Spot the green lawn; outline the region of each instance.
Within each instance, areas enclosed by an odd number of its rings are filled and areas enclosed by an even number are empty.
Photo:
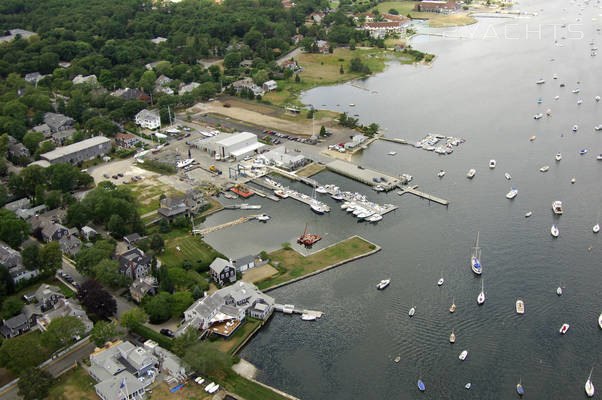
[[[238,328],[228,339],[224,339],[220,342],[219,347],[220,351],[226,352],[230,354],[258,327],[262,321],[247,317],[243,325]]]
[[[58,378],[58,382],[52,387],[46,400],[93,400],[98,399],[94,389],[94,381],[86,372],[83,368],[79,367],[70,371]]]
[[[271,390],[246,379],[236,374],[231,374],[226,380],[223,385],[227,390],[241,396],[246,400],[287,400],[287,398],[276,393]]]
[[[375,8],[381,13],[388,13],[392,8],[398,11],[400,15],[406,16],[410,15],[411,18],[416,19],[429,19],[429,27],[445,27],[466,25],[471,24],[476,22],[476,19],[462,13],[456,13],[447,15],[445,14],[425,12],[419,12],[413,11],[417,2],[413,1],[386,1],[378,4]]]
[[[269,260],[279,262],[278,268],[279,274],[259,282],[257,286],[261,289],[265,289],[316,271],[339,262],[373,251],[376,246],[358,237],[352,237],[311,255],[304,256],[293,250],[289,250],[281,249],[269,254]]]
[[[212,262],[215,257],[220,254],[198,237],[195,237],[188,233],[182,235],[180,230],[180,234],[176,236],[166,235],[165,242],[165,251],[159,255],[159,260],[169,266],[180,266],[184,260],[188,260],[193,263],[200,262],[204,264]],[[176,250],[178,246],[180,250]]]
[[[150,178],[141,182],[130,184],[129,186],[133,195],[137,200],[137,210],[140,215],[143,215],[147,213],[159,209],[159,197],[163,194],[169,197],[182,195],[184,194],[171,187],[156,181],[152,178]]]

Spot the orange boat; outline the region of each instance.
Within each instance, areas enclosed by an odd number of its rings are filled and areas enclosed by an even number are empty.
[[[256,193],[254,192],[243,185],[239,184],[238,184],[229,190],[244,198],[248,198]]]
[[[316,242],[322,239],[320,235],[315,235],[308,233],[307,232],[307,223],[304,232],[296,241],[300,244],[306,245],[304,246],[309,247],[311,246]]]

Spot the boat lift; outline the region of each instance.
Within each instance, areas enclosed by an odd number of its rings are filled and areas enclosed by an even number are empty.
[[[239,176],[243,177],[247,177],[247,175],[245,171],[243,166],[239,163],[240,164],[236,164],[236,166],[231,166],[228,168],[229,172],[229,178],[232,179],[237,180]]]

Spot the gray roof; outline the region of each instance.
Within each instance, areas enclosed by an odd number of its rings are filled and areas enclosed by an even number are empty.
[[[38,215],[46,211],[48,207],[44,204],[28,209],[20,209],[16,211],[17,216],[18,216],[23,219],[26,220],[36,215]]]
[[[19,252],[13,249],[6,244],[0,241],[0,264],[4,265],[6,268],[10,268],[22,265],[22,260],[21,256]]]
[[[4,321],[4,325],[9,328],[12,329],[16,329],[28,323],[28,318],[22,313],[19,314],[9,319]]]
[[[42,229],[42,233],[43,237],[47,238],[51,238],[56,232],[60,230],[65,230],[63,231],[68,232],[68,229],[62,225],[57,223],[49,223],[51,224],[46,224]]]
[[[31,204],[29,199],[25,198],[17,200],[16,200],[12,202],[5,204],[3,208],[14,212],[19,209],[26,208],[30,207]]]
[[[97,392],[102,394],[105,399],[114,399],[125,398],[125,388],[121,389],[122,382],[125,378],[125,386],[129,395],[144,388],[144,384],[129,372],[125,371],[117,375],[109,378],[95,385],[95,389]]]
[[[75,121],[71,118],[62,114],[48,112],[44,114],[44,123],[50,127],[52,131],[56,131],[59,128],[66,125],[72,126]]]
[[[81,247],[82,243],[80,239],[73,235],[66,235],[59,239],[59,244],[61,249],[64,253],[73,254],[77,253]]]
[[[40,156],[49,161],[55,160],[68,155],[100,145],[107,143],[110,143],[110,139],[102,136],[97,136],[66,146],[60,147],[52,151],[43,154]]]
[[[249,255],[247,256],[241,257],[233,261],[234,266],[239,266],[246,265],[254,261],[257,257],[257,255]]]
[[[210,264],[210,269],[216,273],[220,273],[227,267],[232,267],[232,266],[231,262],[218,257]]]
[[[133,243],[141,239],[141,236],[137,233],[131,233],[133,234],[128,235],[123,238],[126,242],[131,243]]]

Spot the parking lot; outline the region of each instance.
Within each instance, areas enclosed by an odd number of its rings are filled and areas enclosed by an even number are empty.
[[[94,178],[94,181],[97,185],[99,182],[108,180],[115,184],[122,184],[130,181],[137,176],[143,179],[158,175],[155,173],[138,167],[133,159],[122,160],[112,161],[108,163],[101,164],[88,168],[88,174]],[[118,174],[124,175],[120,177]]]

